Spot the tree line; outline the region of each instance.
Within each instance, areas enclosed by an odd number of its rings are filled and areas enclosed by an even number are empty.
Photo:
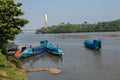
[[[60,25],[56,25],[45,27],[43,27],[37,30],[36,29],[36,33],[71,33],[86,32],[101,32],[116,31],[120,31],[120,19],[117,19],[119,20],[115,20],[106,22],[99,22],[95,24],[94,22],[94,24],[90,24],[85,21],[84,23],[80,24],[74,24],[66,23],[68,24],[62,23],[58,24]]]

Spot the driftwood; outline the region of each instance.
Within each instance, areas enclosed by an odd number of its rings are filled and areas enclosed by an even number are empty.
[[[19,67],[24,70],[26,72],[36,72],[43,71],[47,71],[53,74],[57,74],[61,73],[61,70],[56,68],[30,68],[23,66]]]

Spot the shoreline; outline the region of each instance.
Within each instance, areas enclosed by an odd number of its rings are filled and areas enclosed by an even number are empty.
[[[107,32],[109,33],[105,32],[107,33],[94,34],[90,33],[87,35],[81,34],[83,35],[74,34],[76,35],[66,34],[61,34],[57,36],[54,37],[57,38],[62,39],[66,39],[69,38],[67,39],[72,38],[79,39],[83,39],[88,37],[89,39],[89,36],[98,37],[120,37],[120,32],[109,32],[111,33]]]

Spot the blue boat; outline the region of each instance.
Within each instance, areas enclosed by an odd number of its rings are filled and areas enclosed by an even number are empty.
[[[99,40],[85,40],[84,42],[85,46],[92,49],[99,50],[101,49],[101,42],[103,41]]]
[[[21,57],[28,57],[33,55],[38,54],[44,51],[46,51],[46,47],[40,46],[38,47],[28,48],[22,51],[22,53]]]
[[[62,56],[63,54],[62,50],[60,48],[56,47],[56,48],[51,44],[47,44],[46,49],[47,47],[47,52],[48,52],[55,55]]]
[[[40,41],[41,46],[45,46],[46,47],[46,51],[50,53],[58,56],[62,56],[63,54],[62,49],[58,48],[58,46],[56,47],[54,47],[52,43],[48,43],[48,40],[44,40]]]
[[[55,55],[62,56],[63,54],[62,50],[59,48],[58,47],[56,48],[50,43],[48,43],[48,40],[41,40],[40,42],[40,46],[36,47],[32,47],[28,48],[22,47],[21,50],[16,52],[15,55],[17,58],[26,57],[32,56],[33,55],[38,54],[42,52],[46,51],[50,53]]]

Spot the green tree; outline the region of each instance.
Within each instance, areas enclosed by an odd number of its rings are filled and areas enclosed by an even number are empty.
[[[8,40],[13,40],[15,38],[15,34],[16,35],[22,31],[21,28],[22,27],[29,22],[25,19],[20,18],[19,16],[20,16],[24,15],[24,11],[23,13],[21,9],[18,8],[23,4],[21,3],[15,3],[14,0],[0,0],[0,49],[1,47],[3,51],[4,45],[4,44],[8,42]]]
[[[115,20],[113,21],[103,22],[99,22],[95,24],[96,23],[92,24],[87,24],[89,23],[85,21],[84,23],[80,24],[74,24],[66,23],[68,24],[63,23],[59,23],[61,24],[55,26],[55,25],[48,28],[47,31],[48,29],[47,33],[69,33],[84,32],[100,32],[104,31],[102,32],[109,31],[120,31],[120,20]],[[45,29],[43,28],[39,29],[41,30],[36,30],[42,33],[45,33]]]

